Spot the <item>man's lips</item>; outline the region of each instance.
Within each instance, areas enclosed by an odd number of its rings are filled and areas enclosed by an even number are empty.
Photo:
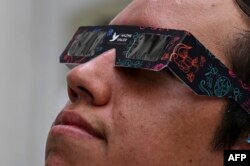
[[[92,136],[97,138],[100,139],[105,139],[103,134],[97,129],[92,126],[91,124],[86,121],[78,114],[74,112],[66,111],[62,111],[58,116],[52,126],[52,130],[57,127],[62,126],[62,128],[73,131],[74,129],[81,130],[80,132],[82,132],[86,133],[86,132]]]

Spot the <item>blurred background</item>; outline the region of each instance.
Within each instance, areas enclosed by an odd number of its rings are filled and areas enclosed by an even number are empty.
[[[58,113],[62,108],[67,100],[66,85],[65,76],[68,70],[64,65],[59,64],[59,56],[79,26],[84,25],[93,25],[106,24],[132,0],[0,0],[0,59],[0,127],[0,166],[40,166],[44,165],[44,155],[46,139],[50,126]]]

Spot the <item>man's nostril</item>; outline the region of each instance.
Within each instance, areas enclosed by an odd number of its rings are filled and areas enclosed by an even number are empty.
[[[78,95],[72,88],[68,87],[68,94],[69,98],[72,103],[76,101],[78,97]]]
[[[76,87],[82,92],[86,93],[92,100],[93,98],[93,96],[91,92],[85,88],[81,86]]]

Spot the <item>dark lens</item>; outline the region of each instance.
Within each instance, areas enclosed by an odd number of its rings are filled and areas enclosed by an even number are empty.
[[[105,32],[84,32],[80,34],[76,37],[76,38],[72,43],[68,51],[68,55],[73,56],[79,56],[90,57],[94,55],[95,54],[95,50],[98,45],[102,42],[106,34]]]
[[[236,1],[240,7],[243,11],[244,12],[250,17],[250,0],[236,0]]]
[[[164,53],[165,48],[169,41],[170,41],[171,37],[166,35],[145,34],[140,34],[135,40],[133,44],[130,48],[128,55],[127,53],[127,58],[145,60],[152,61],[156,61],[160,59]]]

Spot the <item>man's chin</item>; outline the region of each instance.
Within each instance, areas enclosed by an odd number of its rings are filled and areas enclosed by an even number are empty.
[[[69,166],[71,165],[67,163],[64,159],[64,158],[57,154],[52,152],[50,152],[46,155],[45,166]]]
[[[73,136],[73,137],[66,135],[54,135],[50,132],[48,136],[46,145],[45,166],[74,166],[78,165],[83,166],[82,163],[89,163],[86,165],[90,166],[94,166],[103,165],[104,157],[104,149],[105,147],[103,142],[99,140],[95,139],[83,138],[85,139],[78,139]]]
[[[70,166],[69,162],[67,161],[65,155],[67,156],[67,153],[65,153],[71,149],[68,149],[69,145],[68,144],[64,139],[60,138],[55,138],[49,134],[47,139],[45,155],[45,166]],[[67,149],[69,150],[66,150]]]

